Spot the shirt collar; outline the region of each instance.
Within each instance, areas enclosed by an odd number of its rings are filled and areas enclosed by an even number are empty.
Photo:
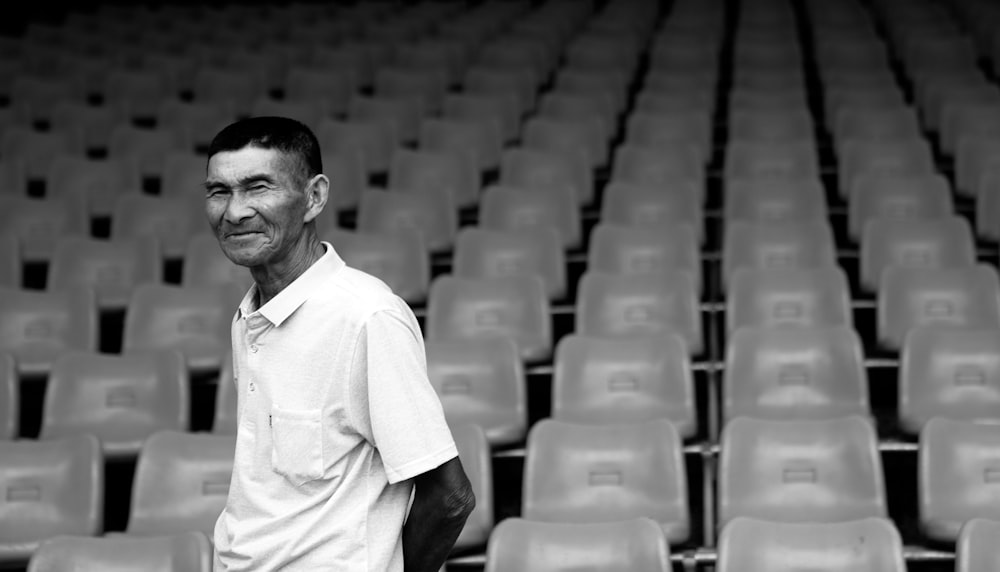
[[[240,317],[247,317],[257,312],[274,325],[278,327],[300,307],[323,282],[344,267],[345,263],[329,242],[321,242],[325,249],[324,255],[262,307],[256,308],[258,288],[256,284],[252,285],[241,302],[239,307]]]

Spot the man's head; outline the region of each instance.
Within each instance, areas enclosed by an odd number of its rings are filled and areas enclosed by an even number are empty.
[[[314,220],[322,210],[328,197],[329,181],[322,173],[321,154],[316,136],[304,125],[291,119],[278,117],[256,117],[233,123],[219,132],[210,144],[206,183],[206,214],[223,251],[234,263],[253,268],[281,267],[291,257],[299,255],[316,237]]]

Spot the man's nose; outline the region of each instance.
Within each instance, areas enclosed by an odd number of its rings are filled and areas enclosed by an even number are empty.
[[[249,200],[241,193],[234,192],[229,195],[226,205],[224,216],[227,223],[234,224],[238,224],[244,220],[252,217],[255,212]]]

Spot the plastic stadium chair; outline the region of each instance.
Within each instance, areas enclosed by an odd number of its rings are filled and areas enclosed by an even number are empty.
[[[685,341],[689,355],[700,355],[703,348],[700,308],[693,275],[682,269],[658,274],[640,275],[615,275],[589,271],[580,278],[576,304],[576,332],[585,335],[630,338],[669,333],[679,334]]]
[[[185,151],[168,153],[163,159],[162,175],[159,195],[165,197],[181,197],[193,200],[203,200],[205,193],[205,183],[207,172],[207,157],[190,152]]]
[[[338,212],[357,208],[361,193],[367,187],[368,177],[368,169],[365,163],[363,152],[360,148],[351,151],[331,152],[324,151],[322,155],[323,172],[330,181],[330,191],[327,205],[318,220],[317,230],[321,233],[337,226],[336,219]],[[325,221],[332,223],[324,227]]]
[[[46,198],[56,198],[73,197],[84,205],[87,212],[93,216],[109,216],[118,197],[126,192],[141,190],[142,182],[137,165],[134,160],[124,158],[116,159],[93,160],[70,155],[55,157],[50,164],[46,179]],[[201,164],[204,170],[204,158]]]
[[[333,115],[341,115],[346,114],[351,96],[356,90],[356,79],[350,72],[312,68],[306,68],[294,66],[288,70],[285,89],[285,99],[291,102],[299,102],[320,100],[325,102],[328,108],[328,112]]]
[[[451,93],[446,95],[442,105],[442,118],[463,121],[474,121],[491,120],[500,123],[504,142],[510,142],[516,140],[520,133],[521,127],[521,119],[517,96],[511,93],[488,94],[458,93]]]
[[[236,114],[231,105],[224,102],[210,102],[202,101],[188,102],[172,99],[161,103],[157,119],[157,124],[172,129],[180,129],[186,132],[194,146],[207,148],[211,141],[218,132],[236,118]]]
[[[829,225],[820,221],[812,222],[793,221],[789,222],[757,222],[734,220],[727,225],[723,246],[722,287],[727,290],[735,271],[741,268],[772,268],[776,267],[815,268],[834,267],[837,263],[833,232]]]
[[[519,68],[503,69],[478,66],[472,66],[467,70],[463,81],[464,93],[479,95],[499,95],[515,97],[518,118],[534,108],[536,103],[536,90],[539,81],[534,71],[527,68]]]
[[[50,265],[47,286],[48,290],[64,290],[83,287],[91,289],[95,292],[98,310],[124,310],[134,286],[145,283],[158,283],[162,281],[162,267],[158,242],[152,236],[142,236],[132,240],[111,241],[79,237],[61,238],[56,244]]]
[[[548,301],[542,279],[537,276],[523,276],[498,279],[468,279],[445,275],[433,280],[430,290],[426,326],[426,337],[428,341],[449,340],[469,340],[500,337],[511,339],[517,344],[519,354],[525,362],[536,362],[548,359],[552,351],[552,332]]]
[[[833,136],[838,146],[850,140],[875,141],[911,140],[922,136],[918,115],[913,108],[901,105],[890,109],[855,106],[845,106],[838,111],[834,119]]]
[[[0,485],[5,492],[0,508],[0,561],[6,565],[23,566],[43,540],[62,534],[93,536],[101,533],[104,501],[104,465],[98,440],[92,435],[80,435],[60,440],[48,441],[29,440],[0,442]]]
[[[397,51],[395,55],[395,64],[405,69],[422,70],[443,70],[447,86],[460,83],[462,73],[468,64],[467,60],[469,56],[465,51],[465,47],[457,40],[438,38],[430,40],[422,40],[412,43]]]
[[[347,115],[350,121],[376,123],[386,123],[390,125],[395,144],[406,143],[411,143],[416,140],[423,115],[419,98],[415,96],[396,96],[378,95],[372,96],[354,95],[349,103]]]
[[[879,343],[891,351],[902,348],[907,333],[913,328],[927,326],[955,328],[1000,328],[1000,286],[995,268],[984,264],[963,268],[912,268],[891,266],[883,271],[879,286],[877,304],[877,327]]]
[[[719,492],[719,525],[723,528],[736,517],[748,517],[778,522],[799,523],[834,523],[872,517],[887,518],[885,485],[874,426],[869,417],[851,416],[822,420],[777,421],[740,418],[730,420],[724,427],[721,443]]]
[[[21,249],[19,239],[15,236],[7,234],[0,234],[0,287],[11,288],[20,288],[22,285],[22,275],[23,271],[22,266]]]
[[[311,130],[315,131],[323,120],[331,116],[327,102],[322,99],[303,101],[274,100],[267,97],[260,97],[253,104],[251,112],[252,116],[278,116],[291,118],[305,125]]]
[[[490,446],[482,428],[473,424],[451,424],[451,430],[463,468],[470,481],[476,500],[476,506],[467,520],[454,546],[453,551],[463,551],[471,548],[484,547],[494,526],[493,505],[493,474],[491,462]]]
[[[658,523],[645,518],[621,522],[582,524],[534,522],[517,518],[508,518],[497,525],[490,537],[486,558],[485,572],[572,572],[593,571],[668,572],[672,570],[669,546]]]
[[[50,119],[50,129],[54,132],[79,133],[84,149],[107,149],[111,132],[114,127],[122,122],[125,118],[121,111],[107,106],[98,107],[89,105],[84,102],[64,101],[52,108]]]
[[[188,388],[189,380],[182,355],[169,351],[121,356],[71,352],[61,355],[54,364],[48,379],[40,438],[49,440],[89,433],[99,437],[105,459],[135,458],[145,439],[157,431],[165,429],[187,430],[190,418]]]
[[[231,284],[196,287],[183,287],[161,284],[144,284],[134,290],[127,309],[123,337],[123,353],[151,350],[177,350],[184,356],[188,370],[193,374],[216,372],[220,369],[223,356],[229,350],[231,320],[242,294]]]
[[[607,143],[613,138],[617,130],[617,116],[614,97],[605,92],[599,91],[587,93],[568,93],[556,89],[546,92],[540,99],[536,117],[567,120],[576,120],[596,118],[601,122],[601,134]]]
[[[19,399],[20,391],[14,356],[8,353],[0,353],[0,442],[16,439],[19,435],[20,403]]]
[[[244,291],[248,290],[254,281],[247,268],[235,264],[228,259],[221,249],[215,236],[209,233],[197,233],[188,239],[183,260],[182,285],[186,287],[192,287],[228,284],[234,284]]]
[[[491,446],[513,445],[523,441],[527,431],[526,392],[524,373],[516,345],[511,339],[495,338],[490,339],[439,341],[429,340],[426,345],[428,378],[440,398],[446,417],[451,425],[473,424],[481,428]]]
[[[828,572],[906,572],[901,536],[891,521],[883,518],[869,518],[839,523],[780,523],[741,517],[733,519],[722,531],[719,542],[717,571],[722,572],[792,572],[805,569]]]
[[[843,152],[839,159],[839,191],[842,198],[854,198],[853,190],[859,178],[865,174],[872,174],[917,177],[934,174],[935,170],[932,153],[928,142],[921,138],[903,140],[881,141],[849,140],[842,145]]]
[[[442,101],[448,89],[448,74],[445,69],[437,68],[430,68],[416,69],[405,67],[386,66],[379,69],[375,72],[374,84],[374,92],[380,96],[391,97],[412,97],[417,99],[422,113],[438,113],[441,108]]]
[[[601,222],[592,229],[586,268],[591,271],[630,275],[654,274],[675,270],[689,271],[694,276],[696,292],[701,292],[701,264],[699,244],[692,224],[682,223],[667,227],[630,227]]]
[[[1000,553],[996,549],[997,544],[1000,540],[1000,519],[996,520],[975,518],[966,522],[962,527],[957,541],[956,556],[956,572],[990,572],[1000,566]]]
[[[704,163],[697,148],[689,143],[681,141],[669,146],[662,144],[655,147],[642,147],[627,143],[617,148],[612,171],[612,180],[640,185],[668,186],[678,180],[692,180],[701,181],[705,179]]]
[[[927,537],[939,542],[953,542],[958,538],[963,524],[975,518],[1000,519],[995,489],[999,471],[997,467],[1000,457],[1000,424],[987,424],[941,418],[933,418],[921,430],[918,458],[919,503],[918,508],[921,529]]]
[[[526,189],[503,186],[491,186],[484,191],[479,208],[479,227],[489,230],[512,232],[537,231],[547,229],[555,229],[559,234],[561,244],[566,248],[575,248],[581,245],[582,237],[582,225],[579,208],[571,191],[567,189],[549,189],[542,192]]]
[[[195,76],[193,90],[194,100],[200,102],[207,102],[231,107],[236,115],[249,115],[254,101],[265,92],[264,82],[259,70],[246,70],[226,69],[208,66],[203,66],[198,69]]]
[[[53,108],[63,101],[82,101],[84,98],[79,85],[68,78],[50,77],[52,78],[35,77],[22,73],[13,79],[9,94],[10,104],[31,122],[46,121],[50,119]]]
[[[676,112],[672,113],[656,113],[637,111],[629,115],[626,125],[625,145],[655,148],[665,147],[670,148],[682,143],[692,146],[696,149],[696,153],[702,163],[707,164],[712,152],[712,131],[710,117],[706,114]]]
[[[600,168],[608,165],[610,146],[603,121],[596,117],[586,117],[574,119],[555,118],[544,116],[536,116],[525,121],[522,133],[522,146],[529,148],[560,152],[575,155],[582,155],[586,157],[585,163],[592,168]]]
[[[22,196],[0,195],[0,228],[4,228],[4,233],[15,238],[20,246],[20,255],[23,260],[29,262],[46,262],[51,259],[57,240],[62,237],[81,236],[88,234],[88,221],[82,202],[74,196],[56,199],[35,199]]]
[[[762,177],[810,178],[817,179],[819,175],[819,164],[812,142],[799,141],[783,143],[739,141],[734,141],[727,146],[724,171],[726,179]]]
[[[769,224],[808,221],[814,224],[823,224],[828,217],[824,188],[818,179],[810,176],[799,176],[777,177],[756,175],[748,177],[733,177],[726,180],[726,200],[723,214],[728,222],[741,220]]]
[[[535,424],[529,434],[525,459],[522,515],[526,520],[542,522],[577,523],[613,522],[645,517],[658,522],[668,542],[676,544],[686,541],[690,532],[690,517],[687,496],[687,480],[681,440],[674,426],[666,419],[610,425],[584,425],[546,419]]]
[[[215,523],[226,502],[232,473],[236,438],[232,436],[181,432],[169,430],[158,432],[147,439],[140,452],[136,466],[129,519],[125,533],[137,536],[152,536],[197,531],[212,537]]]
[[[566,295],[567,284],[565,255],[559,233],[553,229],[524,230],[513,232],[498,231],[475,227],[467,227],[458,232],[453,260],[453,275],[464,278],[499,278],[521,275],[536,275],[542,277],[549,300],[558,300]]]
[[[196,532],[187,532],[176,535],[138,538],[118,536],[92,538],[77,536],[56,536],[42,542],[30,561],[28,572],[61,572],[67,570],[82,572],[96,572],[110,570],[142,570],[150,572],[210,572],[212,568],[212,546],[208,537],[204,534]]]
[[[975,224],[978,237],[993,242],[1000,240],[1000,163],[996,166],[990,166],[983,174],[976,186],[975,193],[977,197],[975,210]]]
[[[594,183],[591,170],[580,154],[574,155],[556,151],[519,147],[504,151],[501,161],[499,181],[503,185],[535,191],[545,191],[562,188],[570,190],[580,205],[590,204],[594,198]]]
[[[423,120],[420,130],[419,141],[419,148],[430,151],[443,151],[464,153],[482,171],[499,168],[502,153],[503,139],[500,124],[493,119],[465,120],[428,118]]]
[[[1000,329],[972,330],[952,330],[937,328],[915,328],[906,336],[901,354],[899,381],[899,421],[902,428],[911,433],[918,433],[932,418],[939,417],[968,421],[1000,421]]]
[[[861,243],[861,284],[868,292],[877,290],[882,271],[888,266],[948,268],[972,266],[976,263],[975,244],[970,226],[966,218],[957,216],[932,220],[896,220],[881,218],[869,219],[864,228]]]
[[[983,179],[988,172],[995,170],[994,165],[1000,164],[1000,135],[995,136],[969,136],[960,138],[954,162],[954,178],[956,190],[960,195],[970,197],[977,197],[977,191]]]
[[[626,339],[601,338],[571,334],[562,338],[556,348],[552,404],[552,419],[574,423],[614,424],[645,421],[649,419],[666,418],[683,438],[693,437],[698,429],[691,365],[685,341],[677,333]]]
[[[0,351],[9,352],[15,357],[18,374],[22,377],[35,377],[47,375],[56,359],[63,353],[73,350],[96,351],[98,340],[98,320],[94,294],[89,289],[79,288],[58,292],[42,292],[12,288],[2,288],[0,299],[0,322],[5,325],[0,342]]]
[[[26,169],[23,161],[19,159],[5,159],[0,161],[0,194],[8,194],[16,196],[22,196],[27,194],[28,184]]]
[[[125,116],[133,118],[152,118],[157,116],[158,108],[162,101],[168,98],[164,77],[155,71],[129,70],[119,69],[110,71],[106,79],[104,94],[105,98],[104,104],[120,110]]]
[[[836,266],[815,268],[777,267],[740,268],[733,273],[729,284],[726,314],[726,330],[730,335],[742,327],[801,327],[853,325],[850,291],[844,270]]]
[[[884,175],[869,173],[856,178],[849,203],[848,220],[848,228],[851,239],[859,240],[866,224],[871,220],[891,220],[940,219],[949,217],[953,211],[950,186],[947,180],[940,174],[910,176]]]
[[[54,158],[61,155],[83,156],[82,149],[82,142],[70,132],[38,132],[18,127],[5,129],[0,140],[0,155],[6,160],[19,160],[23,163],[27,179],[44,179],[51,163]]]
[[[417,194],[398,192],[389,192],[377,189],[367,189],[362,192],[357,213],[357,230],[362,232],[401,235],[418,234],[428,249],[433,252],[452,249],[457,226],[457,217],[456,210],[448,195],[443,193]]]
[[[317,129],[316,136],[324,153],[346,154],[361,150],[363,161],[370,174],[388,172],[391,154],[397,145],[397,137],[391,122],[383,120],[362,120],[353,119],[344,121],[326,120]]]
[[[867,374],[864,368],[861,343],[857,334],[848,325],[804,328],[746,328],[736,331],[727,343],[723,396],[723,419],[728,420],[743,416],[761,419],[788,420],[826,419],[852,415],[869,415]]]
[[[729,125],[729,131],[730,143],[737,141],[760,142],[774,142],[778,143],[808,139],[814,138],[814,127],[811,115],[808,111],[799,109],[793,109],[784,111],[747,110],[734,114]]]
[[[169,259],[182,258],[190,236],[206,231],[209,227],[204,208],[204,200],[194,200],[183,197],[166,198],[135,193],[121,196],[116,202],[112,216],[111,235],[112,240],[133,239],[144,236],[154,236],[160,244],[162,256]]]
[[[665,225],[682,224],[691,224],[700,244],[704,239],[704,216],[702,205],[704,194],[704,185],[698,181],[688,180],[679,180],[667,187],[624,183],[612,181],[605,187],[600,216],[601,222],[626,226],[642,226],[657,227]]]
[[[395,294],[411,304],[420,304],[426,301],[430,279],[430,257],[420,234],[394,233],[390,234],[382,232],[377,233],[334,230],[321,234],[321,238],[330,242],[336,251],[348,265],[378,278],[387,284]]]
[[[147,177],[163,177],[164,157],[173,152],[184,151],[194,151],[188,135],[183,133],[179,135],[166,130],[156,130],[140,128],[125,124],[114,128],[110,137],[108,152],[108,156],[112,158],[130,158],[135,161],[142,176]]]
[[[689,114],[694,116],[711,118],[715,107],[715,98],[714,89],[689,86],[686,90],[677,88],[664,92],[652,91],[648,88],[638,94],[636,98],[633,113],[651,114],[655,115],[668,114]],[[682,78],[678,81],[690,83],[690,78]]]
[[[459,208],[476,205],[480,189],[480,174],[476,165],[472,163],[468,154],[443,151],[436,151],[397,149],[393,154],[390,164],[388,179],[388,187],[395,191],[404,191],[420,193],[444,193],[450,198],[450,202]]]

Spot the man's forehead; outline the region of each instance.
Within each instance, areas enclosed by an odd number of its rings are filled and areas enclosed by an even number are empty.
[[[288,176],[294,176],[294,160],[285,153],[276,149],[249,146],[236,150],[218,152],[209,159],[207,171],[209,179],[236,179],[249,175],[262,175],[267,174],[279,177],[283,175]]]

